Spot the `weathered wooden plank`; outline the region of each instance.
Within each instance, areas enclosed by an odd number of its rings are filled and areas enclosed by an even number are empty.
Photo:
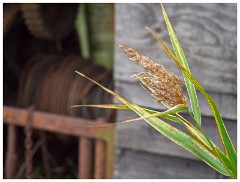
[[[177,34],[188,59],[191,70],[193,74],[208,91],[226,94],[232,94],[236,95],[237,89],[236,83],[237,63],[236,44],[237,46],[236,31],[236,8],[236,4],[166,4],[165,7],[170,19]],[[177,66],[172,62],[160,46],[144,28],[145,24],[146,25],[158,32],[162,39],[169,42],[167,30],[158,4],[116,4],[116,42],[120,44],[125,44],[135,49],[141,53],[164,65],[169,70],[179,73]],[[131,74],[140,70],[140,68],[127,60],[127,56],[117,47],[115,49],[115,80],[130,81],[129,77]]]
[[[215,178],[219,178],[221,175],[202,162],[192,160],[166,156],[162,155],[158,155],[150,154],[146,152],[141,152],[132,150],[122,149],[118,149],[116,152],[117,157],[117,161],[115,167],[114,178],[127,179],[132,178],[139,179],[157,179],[155,178],[162,179],[174,179],[178,178],[181,179],[192,178],[199,179],[210,178],[208,179]]]
[[[237,142],[237,125],[236,121],[237,117],[237,23],[237,4],[165,4],[165,8],[167,12],[188,60],[192,73],[210,94],[213,98],[218,106],[226,126],[235,146]],[[144,122],[137,122],[118,126],[116,140],[117,155],[115,174],[115,178],[219,178],[223,177],[189,153],[159,133]],[[140,53],[163,65],[168,69],[180,75],[180,71],[175,64],[169,57],[157,42],[143,26],[148,26],[156,32],[157,32],[170,48],[171,45],[161,10],[158,4],[116,4],[116,31],[115,40],[117,44],[124,44],[135,49]],[[135,103],[145,107],[160,110],[165,109],[161,105],[153,102],[153,98],[133,80],[129,76],[142,70],[139,66],[129,61],[127,57],[120,48],[115,47],[115,63],[114,67],[115,89],[117,93]],[[210,109],[202,94],[198,94],[202,115],[203,127],[215,143],[222,149],[215,122]],[[127,111],[119,111],[117,119],[119,121],[129,118],[133,118],[137,117],[133,112]]]
[[[154,98],[149,94],[137,83],[130,83],[115,81],[115,91],[122,96],[127,99],[135,103],[145,107],[149,107],[153,109],[160,110],[165,109],[165,107],[158,103],[154,102]],[[237,118],[237,97],[236,95],[232,95],[215,93],[209,93],[213,98],[218,107],[223,118],[236,120]],[[208,104],[204,97],[201,93],[198,93],[199,103],[201,110],[203,116],[213,116]],[[184,90],[184,94],[187,96],[186,90]],[[186,101],[189,103],[189,100]]]
[[[190,153],[181,147],[172,142],[167,138],[158,132],[144,121],[138,121],[140,122],[135,122],[117,126],[116,137],[116,148],[124,148],[158,154],[171,156],[175,156],[185,158],[199,160],[194,156]],[[221,148],[222,147],[215,122],[212,117],[202,117],[202,126],[205,131],[216,144]],[[225,120],[225,124],[234,145],[236,146],[237,142],[237,125],[236,121],[229,120]],[[137,118],[137,115],[131,111],[119,111],[117,117],[117,121],[121,121],[132,118]],[[187,115],[183,114],[183,116],[191,121]],[[183,127],[177,128],[187,131]]]

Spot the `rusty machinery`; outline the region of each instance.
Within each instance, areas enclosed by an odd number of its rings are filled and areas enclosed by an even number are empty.
[[[26,134],[25,143],[26,156],[25,161],[27,165],[26,173],[28,178],[31,178],[32,168],[33,147],[32,134],[34,127],[32,116],[38,111],[43,111],[46,113],[54,113],[60,116],[65,115],[71,117],[88,118],[88,122],[98,121],[99,122],[114,122],[114,112],[110,110],[87,108],[76,109],[69,106],[76,104],[103,104],[112,102],[112,97],[95,85],[73,72],[77,70],[94,79],[109,89],[113,89],[112,73],[100,66],[92,64],[90,60],[85,60],[78,54],[47,53],[41,52],[30,59],[22,70],[18,88],[17,102],[17,106],[21,108],[27,108],[28,116],[24,125]],[[9,30],[19,12],[21,11],[26,25],[28,29],[35,38],[54,41],[58,41],[69,34],[74,24],[74,20],[76,16],[77,8],[76,4],[18,4],[6,7],[4,18],[4,33]],[[78,173],[80,178],[110,178],[112,172],[107,168],[112,167],[113,160],[111,159],[108,167],[104,166],[104,158],[102,153],[106,152],[104,141],[100,139],[94,142],[88,137],[79,135],[79,171]],[[5,122],[9,124],[8,129],[8,144],[5,168],[6,172],[5,177],[10,178],[14,177],[16,157],[16,129],[14,124],[6,117],[4,117]],[[49,159],[49,153],[47,145],[47,133],[43,130],[49,130],[42,127],[38,133],[41,142],[42,158],[46,178],[51,178]],[[16,116],[16,109],[8,112],[8,116],[12,115]],[[98,161],[92,166],[94,158]],[[17,121],[23,118],[13,118]],[[95,132],[100,132],[97,128]],[[15,123],[17,126],[22,124]],[[58,16],[55,15],[58,11]]]

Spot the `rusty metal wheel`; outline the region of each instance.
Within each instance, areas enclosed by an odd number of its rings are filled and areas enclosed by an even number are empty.
[[[9,33],[9,31],[15,22],[15,21],[20,13],[20,9],[19,4],[3,4],[3,32],[4,36],[8,31]]]
[[[99,87],[85,78],[78,75],[73,71],[77,70],[100,83],[107,88],[112,89],[112,77],[111,72],[107,71],[103,67],[92,64],[91,61],[84,60],[79,55],[73,54],[63,57],[60,55],[54,55],[42,54],[33,58],[29,61],[22,74],[19,89],[19,94],[18,98],[19,106],[26,107],[33,103],[38,110],[60,114],[68,115],[93,119],[109,115],[109,110],[93,108],[71,108],[71,105],[78,104],[97,104],[112,103],[112,96],[107,93]]]
[[[22,3],[21,8],[23,15],[25,23],[27,26],[32,35],[33,35],[37,38],[42,39],[55,40],[59,40],[67,36],[74,27],[74,22],[78,8],[79,4],[69,3],[63,4],[65,3],[32,3],[34,4],[28,3]]]
[[[18,99],[18,105],[22,107],[27,107],[32,104],[35,104],[35,100],[37,91],[39,87],[39,86],[43,80],[45,73],[44,71],[46,71],[51,63],[52,56],[41,54],[42,55],[38,55],[29,61],[27,65],[23,71],[23,73],[20,80],[19,90]]]

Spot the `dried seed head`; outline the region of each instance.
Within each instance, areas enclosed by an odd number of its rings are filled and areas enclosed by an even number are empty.
[[[186,104],[186,100],[185,97],[182,92],[181,84],[180,80],[177,75],[167,70],[161,65],[154,62],[150,59],[147,57],[140,55],[139,53],[132,49],[128,47],[121,45],[118,46],[123,49],[128,55],[130,60],[138,64],[148,71],[149,72],[142,72],[132,75],[132,78],[140,81],[143,87],[147,88],[152,96],[156,99],[157,102],[164,102],[171,106],[172,107],[179,104]]]

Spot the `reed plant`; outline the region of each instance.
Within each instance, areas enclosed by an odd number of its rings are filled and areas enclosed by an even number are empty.
[[[229,136],[218,108],[214,101],[201,85],[191,73],[186,58],[168,17],[163,5],[161,5],[162,10],[169,34],[171,43],[173,47],[174,53],[170,50],[162,40],[152,30],[147,27],[146,28],[156,39],[162,46],[181,71],[183,76],[185,85],[188,93],[188,99],[191,101],[189,107],[186,102],[186,98],[183,94],[182,89],[181,82],[177,75],[167,70],[161,65],[156,63],[149,58],[142,55],[133,49],[123,45],[118,46],[126,52],[130,60],[138,64],[146,70],[145,72],[141,72],[133,75],[132,78],[138,80],[145,89],[154,97],[156,101],[166,106],[167,110],[160,112],[141,107],[125,99],[116,93],[106,88],[90,78],[77,71],[76,72],[99,86],[120,101],[122,104],[89,105],[86,106],[91,107],[131,110],[140,116],[139,118],[128,120],[121,123],[125,123],[140,120],[144,120],[159,132],[174,142],[187,150],[217,171],[232,178],[237,178],[237,156],[236,151]],[[203,129],[201,125],[201,114],[196,89],[205,97],[212,111],[224,150],[222,151],[210,138]],[[171,125],[164,121],[163,118],[184,126],[190,133],[186,133]],[[192,118],[191,122],[185,119],[180,113],[186,111]],[[76,105],[72,107],[81,107],[83,106]]]

